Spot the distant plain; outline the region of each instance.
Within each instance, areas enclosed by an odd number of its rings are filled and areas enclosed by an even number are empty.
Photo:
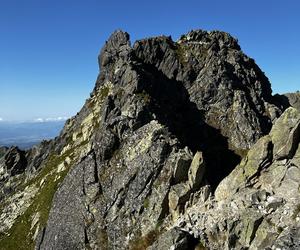
[[[48,140],[53,138],[57,136],[64,125],[65,121],[51,121],[47,122],[0,122],[0,146],[17,146],[23,149],[27,149],[40,142],[43,140]]]

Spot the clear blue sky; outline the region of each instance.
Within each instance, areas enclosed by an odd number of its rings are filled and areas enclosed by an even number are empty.
[[[228,32],[237,37],[242,48],[249,56],[253,57],[272,82],[274,93],[280,93],[298,90],[300,85],[300,1],[294,0],[288,0],[214,1],[187,0],[183,1],[169,0],[128,1],[72,0],[0,0],[0,118],[17,120],[74,115],[78,111],[93,88],[98,71],[97,56],[105,41],[114,30],[120,28],[130,33],[132,41],[140,38],[162,34],[171,35],[176,40],[180,35],[192,29],[223,30]]]

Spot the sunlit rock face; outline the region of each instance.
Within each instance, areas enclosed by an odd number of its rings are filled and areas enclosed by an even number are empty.
[[[100,72],[91,95],[77,115],[67,121],[63,130],[56,139],[44,142],[24,152],[16,148],[0,150],[1,223],[0,246],[4,249],[56,249],[256,249],[283,247],[299,247],[299,202],[298,192],[300,180],[299,159],[300,115],[296,108],[286,108],[292,104],[283,96],[273,97],[269,81],[252,59],[243,54],[237,40],[225,32],[196,30],[188,33],[175,42],[171,37],[163,36],[138,40],[131,46],[129,35],[122,31],[114,32],[101,50],[99,57]]]

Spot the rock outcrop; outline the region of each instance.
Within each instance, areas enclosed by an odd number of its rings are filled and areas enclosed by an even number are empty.
[[[177,221],[174,226],[183,224],[184,230],[200,240],[201,244],[209,249],[299,249],[300,245],[300,196],[299,192],[300,176],[299,158],[300,154],[300,112],[293,108],[288,108],[276,122],[269,134],[258,140],[241,162],[218,186],[214,195],[205,203],[198,203],[189,208]]]
[[[13,181],[11,185],[11,180],[15,178],[15,176],[20,174],[24,172],[27,166],[27,160],[25,156],[25,151],[20,150],[18,147],[12,147],[8,149],[8,148],[3,147],[2,149],[1,147],[0,168],[0,200],[4,197],[7,192],[9,193],[12,188],[13,185],[14,187],[14,183]]]
[[[287,97],[290,105],[295,108],[299,110],[300,110],[300,93],[299,91],[295,93],[288,93],[283,96],[286,96]]]
[[[26,152],[13,148],[5,151],[5,156],[0,159],[0,174],[1,194],[0,217],[2,224],[0,228],[0,246],[4,249],[221,249],[263,249],[267,247],[299,247],[298,215],[300,203],[298,195],[298,150],[300,132],[299,113],[295,108],[287,108],[290,104],[277,97],[273,97],[269,81],[252,59],[243,54],[236,39],[223,32],[208,32],[197,30],[184,35],[176,42],[169,37],[163,36],[140,40],[131,45],[128,33],[120,31],[114,32],[104,46],[99,56],[100,73],[90,97],[77,115],[67,121],[60,135],[52,141],[44,142]]]

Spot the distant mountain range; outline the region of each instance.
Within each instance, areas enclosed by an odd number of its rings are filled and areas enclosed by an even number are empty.
[[[62,118],[59,120],[53,120],[49,121],[43,120],[43,122],[39,121],[33,122],[0,122],[0,146],[13,146],[11,145],[17,146],[23,149],[26,149],[42,141],[42,140],[46,140],[51,139],[57,136],[62,128],[65,122]]]

